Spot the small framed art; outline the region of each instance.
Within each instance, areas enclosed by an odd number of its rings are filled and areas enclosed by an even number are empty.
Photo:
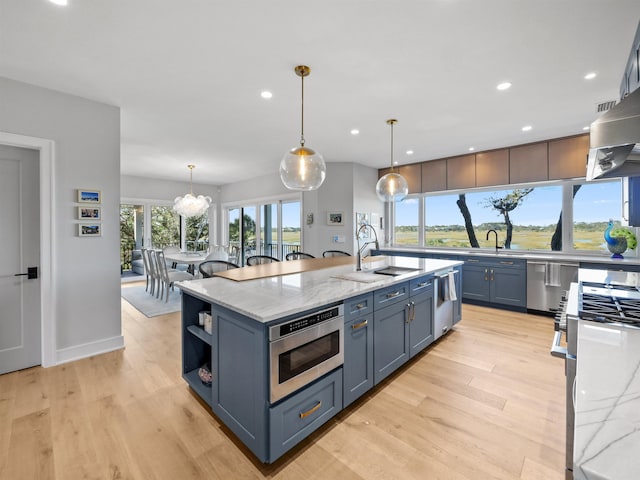
[[[331,226],[340,226],[344,224],[344,216],[343,212],[327,212],[327,224]]]
[[[85,237],[98,237],[102,236],[101,224],[82,223],[78,225],[78,236]]]
[[[77,201],[80,203],[86,203],[101,204],[101,192],[98,190],[78,189],[77,194]]]
[[[78,212],[78,220],[101,220],[101,207],[91,206],[93,207],[87,207],[83,206],[77,208]]]

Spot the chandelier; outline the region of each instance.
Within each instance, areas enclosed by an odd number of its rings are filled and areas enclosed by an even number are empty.
[[[391,150],[390,173],[388,173],[379,179],[376,185],[376,193],[380,200],[384,202],[401,202],[408,195],[408,185],[406,179],[401,175],[394,172],[393,155],[393,125],[398,121],[395,119],[390,119],[385,122],[391,127]]]
[[[302,86],[301,117],[301,131],[300,146],[293,149],[286,153],[281,162],[279,171],[282,182],[288,189],[302,191],[309,191],[318,189],[324,181],[326,174],[326,166],[322,155],[310,148],[305,146],[304,131],[304,78],[310,74],[310,67],[301,65],[294,68],[295,73],[301,78]]]
[[[183,217],[190,217],[199,216],[205,213],[209,207],[212,200],[209,196],[198,195],[196,198],[193,194],[192,187],[192,176],[195,165],[191,164],[187,166],[190,171],[190,193],[189,193],[182,197],[175,197],[173,210]]]

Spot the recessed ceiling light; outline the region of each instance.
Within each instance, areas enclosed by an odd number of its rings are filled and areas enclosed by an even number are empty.
[[[532,130],[532,126],[531,125],[527,125],[522,127],[522,131],[524,132]]]
[[[590,126],[587,126],[583,127],[583,130],[586,131],[590,130]]]
[[[498,84],[496,88],[499,90],[506,90],[508,89],[513,85],[509,82],[503,82],[499,84]]]
[[[406,153],[408,155],[413,155],[414,153],[414,151],[412,150],[407,150]]]
[[[470,151],[474,151],[475,149],[475,147],[469,147],[468,151],[469,150]]]
[[[273,95],[272,92],[268,91],[262,91],[261,93],[261,97],[265,99],[269,99],[272,98]]]
[[[594,72],[590,72],[584,76],[585,79],[590,80],[596,77],[598,75]]]
[[[66,0],[48,0],[52,3],[57,5],[66,6],[68,3],[68,1]]]
[[[357,135],[361,132],[357,129],[353,129],[349,132],[353,135]]]

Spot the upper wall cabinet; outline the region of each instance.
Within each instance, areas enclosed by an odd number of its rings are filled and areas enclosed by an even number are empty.
[[[409,194],[422,192],[422,183],[421,164],[417,164],[405,165],[401,166],[397,169],[399,174],[403,176],[407,181],[409,190]]]
[[[447,165],[447,189],[452,190],[476,187],[476,171],[475,154],[456,157],[446,159]]]
[[[488,186],[505,185],[509,183],[509,149],[503,149],[484,152],[476,153],[476,186],[481,187]]]
[[[548,146],[547,141],[510,148],[509,151],[509,183],[514,184],[548,180]]]
[[[549,141],[549,180],[555,180],[581,177],[585,177],[586,173],[586,166],[590,143],[589,135],[581,135],[579,136],[565,138]]]
[[[421,175],[422,181],[422,192],[430,192],[443,191],[447,189],[447,162],[445,158],[440,160],[435,160],[424,162],[422,164],[422,171]]]

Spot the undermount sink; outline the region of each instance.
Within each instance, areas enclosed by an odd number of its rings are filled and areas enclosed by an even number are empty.
[[[373,271],[376,274],[382,275],[397,276],[408,273],[413,272],[420,270],[421,269],[415,268],[404,267],[398,266],[389,266],[384,268]]]

